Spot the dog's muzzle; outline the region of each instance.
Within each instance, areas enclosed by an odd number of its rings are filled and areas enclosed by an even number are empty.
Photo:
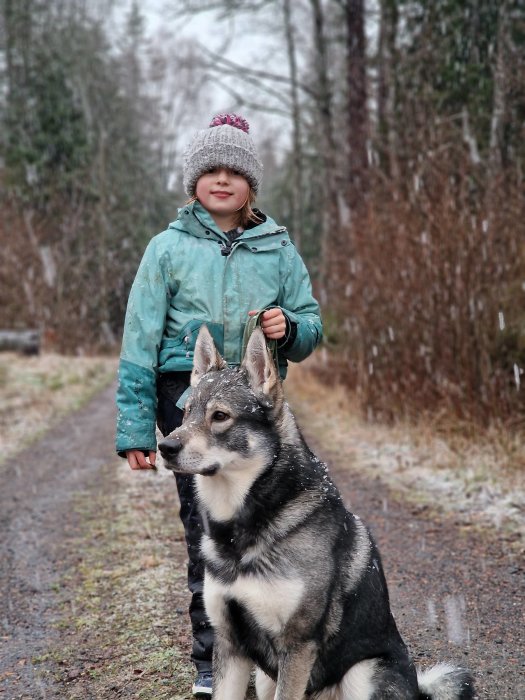
[[[198,454],[186,456],[186,458],[181,460],[180,455],[183,445],[180,439],[174,435],[161,440],[158,444],[158,448],[164,460],[164,466],[168,469],[174,472],[184,474],[198,474],[206,476],[212,476],[220,470],[220,464],[216,462],[207,465]]]
[[[158,443],[158,447],[164,460],[169,464],[176,458],[182,448],[182,444],[180,440],[176,437],[169,437],[165,438]]]

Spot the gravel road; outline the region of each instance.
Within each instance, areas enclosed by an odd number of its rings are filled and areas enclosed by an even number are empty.
[[[53,689],[45,675],[36,672],[32,660],[46,653],[52,644],[59,642],[59,633],[54,624],[57,619],[56,592],[63,570],[61,566],[62,546],[65,536],[78,516],[71,507],[72,498],[80,491],[101,489],[105,480],[103,469],[114,456],[113,446],[115,411],[114,404],[115,386],[112,385],[0,468],[2,483],[0,494],[0,617],[2,633],[0,649],[0,695],[9,699],[55,697]]]
[[[416,660],[424,665],[437,661],[449,661],[468,666],[475,675],[479,697],[488,700],[525,700],[525,650],[523,610],[525,566],[507,539],[496,536],[469,532],[457,526],[451,518],[437,519],[428,507],[407,504],[384,486],[377,476],[368,480],[335,455],[326,452],[319,455],[327,460],[346,501],[371,527],[381,549],[396,620]],[[96,495],[111,487],[113,476],[107,470],[115,467],[113,448],[114,412],[113,385],[2,467],[1,493],[0,586],[0,696],[12,700],[26,698],[71,698],[55,675],[43,673],[44,664],[34,661],[61,642],[60,614],[57,608],[57,587],[63,573],[64,548],[69,530],[84,516],[70,507],[76,493]],[[87,685],[85,693],[73,697],[123,697],[116,687],[108,694],[91,695]],[[140,507],[168,508],[157,497]],[[308,425],[301,426],[308,438]],[[182,614],[180,625],[187,625]],[[316,449],[314,438],[309,443]]]
[[[392,608],[398,625],[416,660],[424,666],[437,661],[450,661],[471,669],[474,674],[479,698],[490,700],[523,700],[525,696],[525,630],[523,614],[525,566],[505,540],[467,533],[450,520],[429,518],[428,507],[408,505],[389,492],[379,481],[371,481],[334,465],[334,477],[351,508],[367,521],[380,547],[390,592]]]

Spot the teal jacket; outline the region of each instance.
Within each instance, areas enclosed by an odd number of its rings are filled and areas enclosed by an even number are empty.
[[[308,273],[286,230],[268,217],[265,222],[245,231],[232,245],[229,255],[223,254],[229,242],[205,209],[197,202],[180,208],[177,220],[164,231],[151,239],[138,269],[128,300],[119,370],[117,431],[116,446],[119,453],[131,449],[156,450],[156,379],[158,373],[192,370],[195,342],[200,326],[206,323],[219,350],[230,366],[240,365],[243,334],[249,310],[279,306],[297,330],[294,342],[278,355],[281,376],[285,377],[287,360],[298,362],[307,357],[322,339],[322,327],[318,304],[313,297]]]

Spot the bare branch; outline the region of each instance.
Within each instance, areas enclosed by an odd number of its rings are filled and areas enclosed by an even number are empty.
[[[290,99],[289,95],[283,93],[266,85],[262,81],[249,76],[250,75],[239,75],[235,70],[231,69],[225,70],[221,68],[221,72],[223,73],[227,72],[229,76],[233,76],[238,80],[242,80],[250,84],[252,88],[256,87],[260,91],[264,92],[268,95],[273,97],[282,103],[285,103],[287,107],[290,107]],[[213,69],[217,66],[214,64],[205,64],[201,67],[208,71],[207,77],[209,77],[211,81],[219,81]]]
[[[219,84],[225,91],[235,99],[237,105],[243,107],[247,107],[252,110],[281,115],[289,119],[291,115],[290,111],[289,111],[275,107],[271,107],[265,104],[260,104],[247,99],[244,95],[237,92],[229,85],[220,80],[220,78],[214,78],[215,82]]]
[[[200,44],[201,50],[212,58],[217,62],[221,63],[227,68],[241,77],[248,77],[252,79],[258,78],[262,80],[269,80],[285,84],[289,86],[292,78],[260,70],[252,69],[228,59]],[[297,82],[297,87],[314,99],[318,99],[318,94],[308,85],[301,82]]]
[[[176,14],[181,17],[193,15],[197,13],[208,12],[213,11],[218,12],[218,20],[229,17],[233,11],[237,14],[244,12],[248,13],[257,11],[274,2],[274,0],[263,0],[252,2],[246,2],[243,0],[232,0],[226,3],[220,0],[216,1],[212,0],[205,2],[193,2],[189,0],[184,1],[185,8],[175,10]]]

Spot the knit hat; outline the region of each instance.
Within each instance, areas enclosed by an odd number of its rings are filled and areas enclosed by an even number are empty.
[[[197,132],[184,153],[183,176],[183,183],[186,193],[190,196],[194,196],[197,182],[200,176],[213,168],[224,167],[238,172],[244,176],[252,188],[257,191],[261,182],[263,166],[258,157],[256,149],[252,139],[249,134],[249,123],[243,118],[234,114],[219,114],[213,118],[208,128]]]

